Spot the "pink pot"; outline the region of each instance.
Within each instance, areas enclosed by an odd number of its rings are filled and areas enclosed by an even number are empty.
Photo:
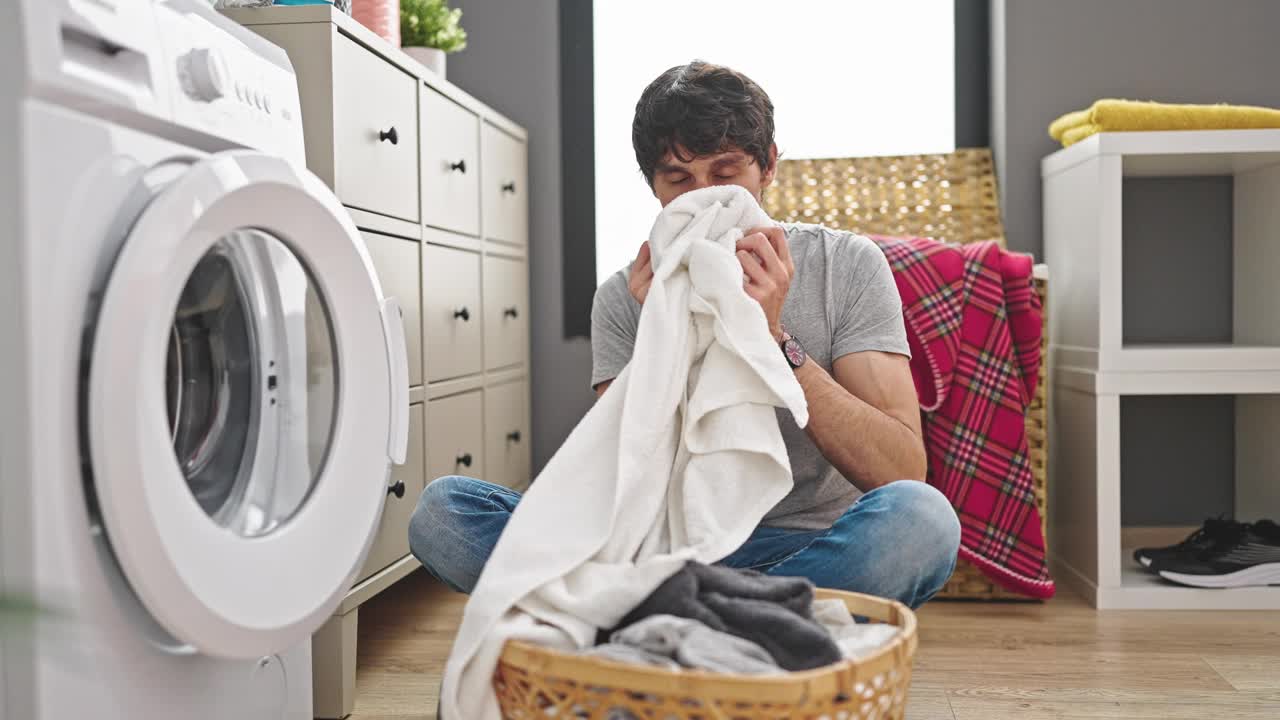
[[[395,46],[400,46],[400,21],[399,0],[352,0],[352,13],[353,18]]]

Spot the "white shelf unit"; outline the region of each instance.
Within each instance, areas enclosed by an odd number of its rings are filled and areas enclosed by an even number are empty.
[[[1099,609],[1280,609],[1280,587],[1205,590],[1169,584],[1137,568],[1121,541],[1121,397],[1139,395],[1226,395],[1235,396],[1235,515],[1243,521],[1280,513],[1280,443],[1273,438],[1280,425],[1280,293],[1272,290],[1280,278],[1280,130],[1100,133],[1042,160],[1045,261],[1055,271],[1049,301],[1055,315],[1049,332],[1053,415],[1050,419],[1051,475],[1062,480],[1053,484],[1049,542],[1058,579],[1078,590]],[[1233,179],[1232,224],[1231,343],[1126,343],[1123,316],[1122,188],[1127,178],[1227,175]]]

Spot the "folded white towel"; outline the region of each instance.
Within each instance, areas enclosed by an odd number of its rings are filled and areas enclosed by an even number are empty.
[[[807,408],[801,388],[769,332],[761,307],[745,293],[735,245],[747,228],[773,224],[748,192],[734,185],[687,192],[664,208],[650,234],[654,278],[642,310],[632,359],[552,458],[517,507],[486,566],[469,602],[444,675],[442,694],[444,720],[484,720],[501,717],[490,680],[506,639],[515,638],[572,651],[592,645],[597,628],[611,627],[689,559],[714,563],[742,545],[765,514],[792,488],[792,475],[773,407],[788,407],[801,427],[807,423]]]

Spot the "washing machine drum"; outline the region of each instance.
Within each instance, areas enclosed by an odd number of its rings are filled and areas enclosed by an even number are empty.
[[[218,240],[197,263],[181,292],[170,333],[165,369],[168,418],[174,453],[186,482],[199,506],[217,523],[247,537],[265,534],[289,520],[304,503],[319,476],[332,437],[336,383],[332,325],[315,285],[297,257],[278,239],[259,230],[238,230]],[[291,282],[263,288],[265,279],[290,278]]]
[[[400,314],[393,300],[383,298],[362,239],[335,198],[315,176],[274,157],[248,152],[219,155],[196,163],[149,202],[131,229],[110,272],[93,332],[86,392],[86,430],[94,490],[109,543],[131,587],[148,611],[174,638],[212,656],[251,658],[282,651],[311,634],[334,611],[364,560],[384,502],[389,463],[403,460],[407,415],[407,371]]]

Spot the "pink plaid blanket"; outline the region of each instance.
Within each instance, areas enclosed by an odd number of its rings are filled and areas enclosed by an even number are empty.
[[[901,297],[912,358],[911,368],[920,399],[929,465],[927,481],[943,492],[956,508],[962,525],[961,555],[1003,587],[1038,598],[1049,598],[1056,590],[1048,572],[1040,515],[1035,503],[1025,426],[1025,413],[1035,391],[1040,358],[1041,324],[1040,301],[1031,284],[1031,256],[1006,252],[992,242],[952,245],[922,238],[873,237],[890,262]]]

